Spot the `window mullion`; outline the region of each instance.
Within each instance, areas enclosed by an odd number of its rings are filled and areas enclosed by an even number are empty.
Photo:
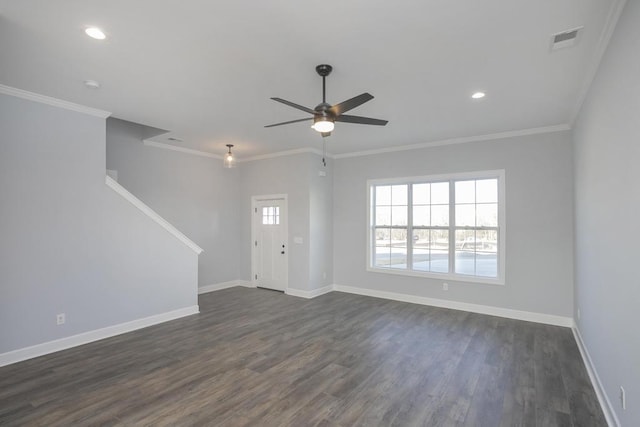
[[[450,179],[449,184],[449,274],[453,274],[455,271],[455,242],[456,236],[455,229],[455,181]]]
[[[376,190],[376,186],[371,186],[370,190],[370,194],[371,200],[369,218],[370,216],[370,227],[369,234],[370,242],[369,246],[370,250],[369,261],[369,265],[376,266],[376,253],[377,249],[376,244],[376,234],[377,226],[376,215],[377,209]]]
[[[478,207],[477,198],[477,180],[474,180],[474,224],[475,228],[474,233],[474,275],[478,275],[478,264],[477,266],[478,259],[478,255],[477,251],[478,247],[478,234],[477,211]]]
[[[409,182],[407,192],[407,244],[407,269],[413,271],[413,190],[413,185]]]

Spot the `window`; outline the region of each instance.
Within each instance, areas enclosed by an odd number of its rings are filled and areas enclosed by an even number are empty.
[[[280,224],[279,206],[270,206],[268,207],[262,207],[262,225],[278,225]]]
[[[504,171],[488,171],[468,174],[369,181],[368,185],[370,198],[369,233],[369,256],[368,269],[373,271],[499,284],[504,284]]]

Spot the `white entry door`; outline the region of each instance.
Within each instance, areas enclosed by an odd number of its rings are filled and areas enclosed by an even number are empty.
[[[285,291],[287,287],[287,267],[288,263],[287,230],[287,210],[286,197],[269,199],[263,198],[254,198],[253,209],[253,233],[254,238],[253,247],[254,280],[257,286],[274,290]]]

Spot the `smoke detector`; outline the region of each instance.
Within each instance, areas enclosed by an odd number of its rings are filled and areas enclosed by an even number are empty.
[[[560,32],[552,35],[551,38],[551,51],[572,47],[576,45],[580,39],[582,33],[583,27],[579,27]]]

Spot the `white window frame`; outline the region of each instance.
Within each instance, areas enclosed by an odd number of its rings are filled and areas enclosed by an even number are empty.
[[[367,180],[367,249],[366,270],[370,272],[437,279],[445,281],[455,281],[484,284],[505,285],[506,231],[505,175],[504,169],[436,175]],[[424,272],[406,269],[396,269],[375,267],[373,246],[373,228],[372,219],[375,207],[372,203],[372,190],[373,186],[442,182],[449,181],[449,239],[450,243],[449,250],[449,273]],[[496,278],[455,273],[455,186],[454,181],[475,180],[483,179],[498,179],[498,265]],[[408,243],[407,263],[409,263],[411,254],[410,244]],[[411,212],[410,214],[408,229],[412,228]]]

